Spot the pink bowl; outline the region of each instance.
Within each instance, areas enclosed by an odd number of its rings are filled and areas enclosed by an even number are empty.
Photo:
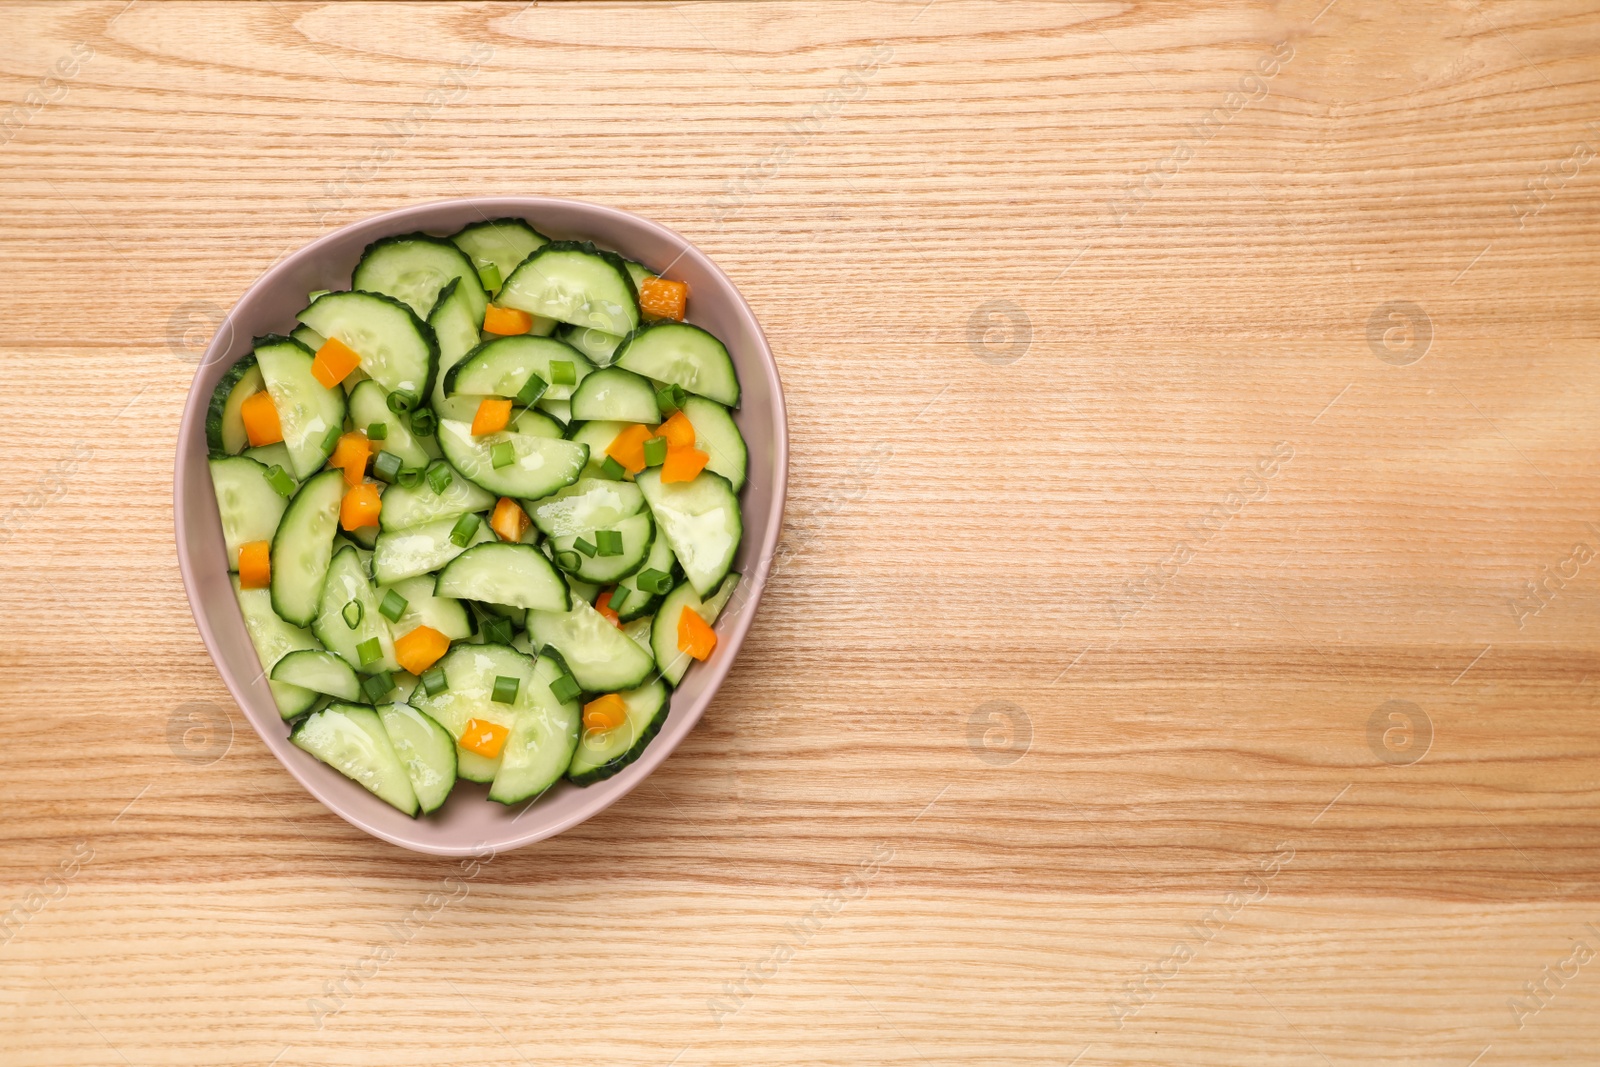
[[[193,381],[182,419],[176,462],[174,507],[179,564],[198,629],[227,686],[263,741],[297,780],[335,814],[375,836],[418,852],[457,856],[516,848],[559,833],[604,810],[642,782],[692,730],[733,664],[761,597],[780,530],[786,487],[788,442],[784,403],[776,364],[756,317],[728,277],[703,253],[670,229],[624,211],[577,201],[534,197],[453,200],[405,208],[344,227],[306,246],[273,266],[247,291],[220,326]],[[226,369],[249,351],[253,336],[291,330],[310,290],[348,288],[353,269],[366,245],[384,236],[421,230],[448,235],[466,224],[502,217],[521,217],[550,237],[591,240],[691,286],[690,319],[725,341],[740,375],[743,402],[734,417],[749,448],[749,477],[741,495],[745,535],[734,566],[743,576],[738,592],[716,625],[719,646],[710,661],[692,666],[674,695],[666,724],[638,761],[608,780],[581,789],[563,781],[531,805],[507,807],[486,799],[486,787],[462,782],[439,812],[413,820],[290,743],[232,593],[208,467],[204,423],[209,398]]]

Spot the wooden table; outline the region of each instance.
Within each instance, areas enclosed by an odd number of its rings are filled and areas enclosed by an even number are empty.
[[[1600,359],[1600,80],[1600,10],[1582,0],[1112,4],[1102,0],[476,5],[114,3],[6,5],[0,321],[0,530],[0,906],[0,1064],[463,1064],[1592,1064],[1600,1060]],[[468,869],[368,839],[307,797],[246,726],[199,642],[175,566],[169,484],[178,416],[202,346],[225,308],[277,257],[340,224],[396,206],[469,193],[584,197],[646,214],[679,229],[727,268],[764,321],[787,383],[793,449],[785,567],[727,684],[689,743],[628,800],[559,838]]]

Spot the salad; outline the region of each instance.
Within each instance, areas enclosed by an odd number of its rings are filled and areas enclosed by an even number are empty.
[[[217,384],[206,418],[211,473],[229,567],[241,614],[293,743],[411,816],[438,810],[460,779],[489,784],[488,798],[510,805],[531,801],[564,778],[582,787],[613,775],[640,757],[668,716],[671,693],[691,664],[715,654],[715,622],[740,580],[730,569],[743,535],[739,496],[746,479],[747,447],[730,413],[740,400],[739,377],[721,340],[687,321],[689,287],[587,242],[553,241],[519,218],[473,224],[447,238],[415,233],[381,239],[364,250],[347,291],[314,291],[289,334],[264,336]]]

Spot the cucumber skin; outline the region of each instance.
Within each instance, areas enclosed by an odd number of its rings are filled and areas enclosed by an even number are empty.
[[[661,707],[635,743],[625,752],[607,763],[577,775],[568,774],[568,780],[577,786],[584,787],[612,777],[636,761],[661,730],[670,714],[672,687],[664,686],[667,690]]]
[[[222,439],[222,418],[229,394],[247,372],[258,365],[252,350],[244,356],[222,376],[213,392],[208,408],[205,425],[208,449],[214,458],[231,454],[225,451]]]

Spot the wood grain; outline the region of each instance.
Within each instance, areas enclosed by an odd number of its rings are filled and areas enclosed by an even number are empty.
[[[923,3],[162,4],[5,4],[0,235],[0,440],[10,474],[0,492],[0,765],[8,789],[0,862],[0,1064],[1082,1064],[1590,1064],[1600,1042],[1600,963],[1577,963],[1573,939],[1600,948],[1600,565],[1572,548],[1600,549],[1600,272],[1600,12],[1578,0]],[[207,331],[262,269],[327,229],[394,206],[460,194],[576,196],[642,212],[680,230],[727,268],[765,322],[786,383],[793,450],[785,563],[731,677],[693,738],[634,796],[562,837],[465,870],[363,837],[302,794],[234,709],[193,628],[173,557],[170,485],[177,419]]]

